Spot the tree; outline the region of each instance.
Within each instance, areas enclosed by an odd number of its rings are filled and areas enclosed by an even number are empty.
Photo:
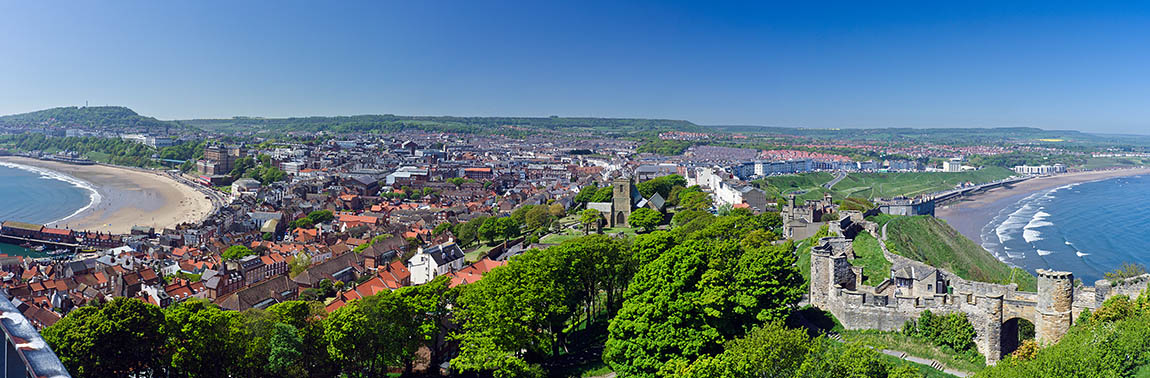
[[[613,198],[613,189],[610,185],[602,188],[598,188],[593,196],[591,197],[590,202],[611,202]]]
[[[289,276],[293,278],[304,271],[309,268],[312,262],[312,257],[304,251],[301,251],[289,260]]]
[[[321,223],[325,223],[334,220],[334,216],[332,210],[317,210],[309,213],[307,217],[311,219],[313,223],[317,224]]]
[[[454,233],[457,238],[461,246],[469,246],[479,239],[479,229],[486,219],[485,217],[479,217],[465,223],[458,224],[455,228]]]
[[[798,370],[811,352],[813,345],[805,332],[799,329],[788,329],[778,322],[773,322],[755,328],[744,337],[736,339],[725,345],[722,353],[713,357],[705,356],[676,372],[673,364],[669,364],[663,375],[668,376],[695,377],[741,377],[786,378],[795,377]]]
[[[591,202],[597,193],[599,189],[596,185],[592,184],[583,187],[577,195],[575,196],[574,201],[580,203],[584,203]]]
[[[414,309],[409,306],[394,293],[387,291],[383,291],[377,294],[353,301],[334,311],[328,318],[324,326],[324,338],[328,345],[328,350],[333,360],[342,366],[344,373],[354,376],[381,376],[386,373],[388,366],[400,366],[405,364],[413,355],[420,339],[419,328],[415,322],[416,316]]]
[[[790,246],[781,246],[743,250],[737,240],[690,240],[661,254],[652,262],[642,267],[632,280],[625,295],[626,299],[617,316],[610,321],[608,338],[603,355],[606,362],[616,371],[629,376],[654,376],[666,362],[681,358],[691,360],[703,355],[717,353],[723,341],[741,335],[755,325],[782,320],[802,295],[801,281]]]
[[[599,211],[595,209],[586,209],[581,212],[580,219],[580,223],[584,225],[584,229],[585,235],[589,234],[592,225],[598,225],[602,218],[602,217]]]
[[[269,352],[267,369],[271,372],[275,373],[281,376],[296,375],[288,372],[300,365],[302,358],[303,341],[295,327],[282,323],[276,323],[272,325],[273,331],[268,343]]]
[[[647,208],[640,208],[633,211],[628,219],[631,226],[642,228],[644,231],[649,232],[655,229],[662,221],[663,215],[657,211]]]
[[[324,337],[324,322],[328,314],[320,302],[288,301],[275,304],[269,307],[267,311],[276,322],[285,324],[294,327],[301,342],[300,349],[300,355],[296,365],[304,372],[314,377],[325,376],[335,376],[338,372],[338,366],[331,360]],[[284,373],[272,371],[273,375],[284,375]],[[291,356],[285,353],[284,357]]]
[[[295,228],[310,229],[314,227],[315,222],[309,217],[304,217],[295,220],[291,222],[290,227],[294,229]]]
[[[456,304],[456,319],[461,323],[461,331],[455,335],[459,343],[459,355],[452,360],[453,365],[463,371],[494,371],[500,374],[514,374],[517,370],[538,371],[524,359],[528,355],[548,354],[554,356],[559,352],[564,324],[580,301],[574,288],[576,282],[568,263],[549,250],[530,250],[516,257],[505,266],[492,270],[480,281],[464,286]]]
[[[451,230],[451,223],[441,223],[434,228],[433,233],[434,236],[438,236],[443,234],[443,233]]]
[[[525,217],[525,222],[527,229],[532,230],[545,229],[550,227],[551,222],[553,222],[554,218],[550,211],[549,207],[545,206],[537,206],[528,211]]]
[[[676,212],[672,218],[671,223],[672,227],[678,227],[689,223],[695,219],[699,217],[709,217],[713,215],[704,211],[688,210]]]
[[[697,186],[692,186],[680,192],[678,196],[679,200],[679,207],[684,209],[691,210],[702,211],[710,209],[713,205],[713,201],[710,195],[704,192]]]
[[[686,187],[687,181],[682,176],[675,174],[655,178],[650,180],[638,183],[635,187],[644,198],[648,198],[657,193],[666,200],[669,197],[674,187]]]
[[[164,349],[166,337],[163,331],[165,320],[163,312],[158,307],[133,298],[118,297],[101,306],[84,306],[73,311],[56,323],[42,330],[43,337],[68,370],[77,377],[127,377],[135,374],[153,372],[166,368],[167,364]]]
[[[428,365],[434,367],[440,365],[447,351],[449,331],[454,325],[451,319],[451,308],[459,291],[450,288],[451,281],[448,276],[441,275],[426,284],[401,288],[395,292],[405,304],[413,309],[416,316],[415,321],[418,327],[420,341],[427,346],[429,353]]]
[[[238,260],[246,256],[254,254],[251,249],[245,246],[239,245],[233,245],[225,250],[221,257],[225,260]]]
[[[286,177],[286,172],[278,168],[274,167],[269,167],[264,170],[260,178],[261,183],[265,184],[269,184],[275,182],[283,181]]]
[[[229,371],[234,374],[242,374],[241,370],[251,360],[245,360],[245,342],[250,338],[250,328],[244,326],[239,313],[222,310],[214,304],[201,299],[190,299],[179,303],[165,310],[166,320],[165,332],[169,337],[167,348],[171,351],[171,370],[180,376],[199,377],[226,376]]]
[[[556,218],[562,217],[566,214],[566,210],[561,203],[555,202],[550,205],[548,210],[551,215]]]

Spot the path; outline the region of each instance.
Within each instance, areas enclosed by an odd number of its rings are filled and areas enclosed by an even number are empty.
[[[935,360],[926,359],[909,355],[907,353],[900,351],[888,349],[884,349],[880,351],[884,354],[915,363],[928,366],[941,371],[947,374],[953,375],[961,378],[965,378],[973,375],[972,373],[946,368],[943,364]]]

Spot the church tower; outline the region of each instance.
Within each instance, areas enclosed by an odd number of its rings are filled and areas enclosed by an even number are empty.
[[[632,197],[632,183],[629,178],[624,177],[620,177],[613,180],[613,200],[612,213],[610,216],[608,224],[613,227],[629,227],[628,222],[632,207],[633,202]]]

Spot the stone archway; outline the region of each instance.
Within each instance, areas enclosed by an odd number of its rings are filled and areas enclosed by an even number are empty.
[[[1033,340],[1035,337],[1035,324],[1028,319],[1020,317],[1015,317],[1005,321],[1002,325],[1000,336],[1000,347],[1002,356],[1004,357],[1014,352],[1021,344],[1024,340]]]
[[[626,216],[624,212],[620,211],[616,213],[616,215],[614,225],[617,227],[624,227],[626,224]]]

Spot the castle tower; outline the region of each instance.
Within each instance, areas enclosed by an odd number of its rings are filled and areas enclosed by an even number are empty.
[[[810,304],[823,309],[829,309],[830,305],[830,296],[834,286],[834,263],[832,255],[833,251],[812,246],[810,262],[811,266],[810,272],[809,293]]]
[[[1038,301],[1036,309],[1036,319],[1035,323],[1036,339],[1040,344],[1047,345],[1055,343],[1069,331],[1072,321],[1073,285],[1073,274],[1068,272],[1037,269],[1037,275]]]
[[[608,224],[613,227],[629,227],[628,222],[633,204],[631,193],[632,193],[632,183],[629,178],[624,177],[620,177],[613,180],[613,205]]]

